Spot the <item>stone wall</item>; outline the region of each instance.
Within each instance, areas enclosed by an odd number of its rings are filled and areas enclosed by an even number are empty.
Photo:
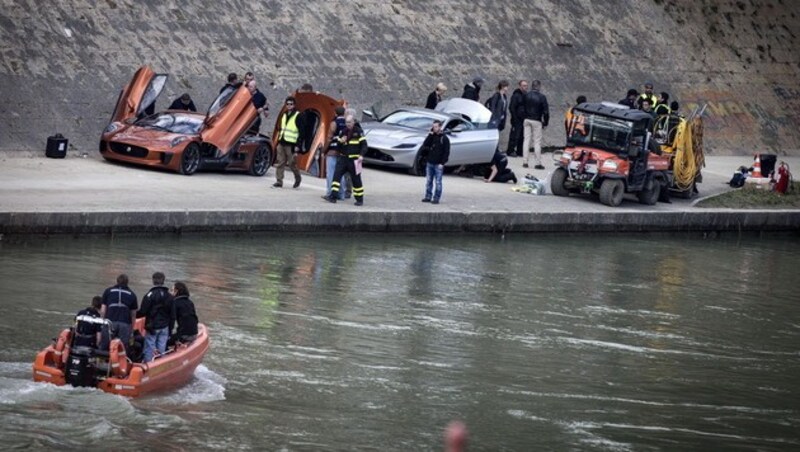
[[[227,72],[253,71],[272,105],[305,82],[360,109],[380,100],[386,109],[393,105],[421,105],[438,80],[449,85],[448,96],[459,96],[464,83],[479,74],[488,81],[481,98],[488,98],[497,79],[539,78],[551,102],[552,125],[545,133],[546,145],[563,145],[562,112],[581,93],[593,100],[619,100],[627,90],[649,80],[683,104],[684,113],[706,104],[706,143],[711,154],[743,154],[760,151],[797,155],[800,151],[800,51],[800,2],[789,0],[612,0],[534,1],[377,0],[288,2],[225,0],[210,2],[162,2],[118,0],[0,1],[0,150],[43,150],[47,136],[59,131],[69,138],[72,152],[96,152],[99,134],[107,123],[119,91],[140,64],[172,75],[157,106],[161,108],[183,92],[189,92],[200,109],[205,109],[223,84]]]

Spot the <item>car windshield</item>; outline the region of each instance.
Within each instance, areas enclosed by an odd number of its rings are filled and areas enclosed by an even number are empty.
[[[571,128],[571,132],[568,140],[568,144],[573,145],[594,147],[603,149],[617,153],[626,152],[629,140],[633,126],[633,122],[579,111],[575,111]]]
[[[382,120],[382,123],[386,124],[402,126],[417,129],[426,130],[430,129],[435,118],[415,112],[405,111],[400,110],[390,114]]]
[[[199,133],[203,122],[203,118],[198,116],[188,115],[176,113],[159,113],[141,119],[135,122],[136,126],[166,131],[171,133],[193,135]]]

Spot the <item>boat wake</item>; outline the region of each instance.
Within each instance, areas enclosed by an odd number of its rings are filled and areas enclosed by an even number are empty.
[[[181,405],[205,403],[223,400],[225,400],[225,385],[228,383],[226,378],[207,368],[205,365],[201,364],[195,370],[192,380],[184,386],[168,393],[154,394],[151,400],[160,405]]]

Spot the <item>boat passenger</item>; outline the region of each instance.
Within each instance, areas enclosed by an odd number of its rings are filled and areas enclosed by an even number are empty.
[[[155,272],[152,276],[153,286],[143,298],[141,306],[136,317],[145,317],[144,362],[149,362],[153,360],[156,350],[160,354],[165,353],[168,339],[170,334],[169,329],[172,321],[171,317],[172,311],[172,298],[168,288],[164,286],[165,276],[162,272]]]
[[[171,346],[178,342],[185,343],[193,341],[196,337],[198,333],[198,319],[196,313],[194,304],[189,297],[190,295],[186,284],[180,281],[175,281],[173,288],[172,317],[177,323],[177,328],[174,334],[170,338],[168,346]]]
[[[138,308],[138,301],[136,295],[128,286],[129,280],[127,274],[120,274],[116,280],[117,284],[108,288],[104,291],[102,299],[101,316],[110,321],[111,325],[103,328],[101,344],[101,349],[108,349],[111,339],[118,338],[122,341],[127,353],[131,336],[132,330]]]
[[[95,348],[100,341],[101,331],[101,315],[100,311],[102,304],[102,296],[94,296],[90,306],[76,313],[74,333],[73,346],[81,346]]]

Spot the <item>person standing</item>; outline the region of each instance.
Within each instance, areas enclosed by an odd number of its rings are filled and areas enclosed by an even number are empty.
[[[443,133],[441,120],[434,120],[430,132],[421,146],[420,151],[427,152],[426,175],[426,183],[425,196],[421,202],[430,202],[433,204],[439,204],[442,193],[442,178],[445,165],[449,159],[450,147],[450,142],[448,137]],[[435,190],[432,188],[435,180]]]
[[[425,108],[428,109],[435,109],[436,105],[441,101],[444,94],[447,90],[447,88],[445,84],[441,82],[437,83],[433,92],[431,92],[427,98]]]
[[[265,95],[258,90],[255,80],[251,80],[245,85],[251,95],[251,101],[257,112],[257,116],[252,126],[250,127],[249,132],[254,134],[258,134],[262,120],[262,115],[266,118],[269,109],[267,105],[267,100]]]
[[[784,194],[788,191],[790,182],[792,177],[791,173],[788,166],[785,161],[781,161],[778,168],[776,182],[774,188],[775,191],[780,194]]]
[[[528,89],[528,80],[520,80],[518,83],[518,88],[514,90],[511,97],[509,107],[509,111],[511,118],[511,128],[509,137],[508,146],[506,154],[510,157],[517,157],[522,155],[523,134],[524,108],[524,99]]]
[[[146,331],[144,349],[144,362],[149,362],[153,360],[156,350],[160,354],[164,354],[170,333],[169,329],[172,321],[171,317],[172,313],[172,298],[167,287],[164,286],[165,276],[162,272],[155,272],[152,276],[153,286],[143,298],[140,310],[137,315],[139,317],[145,317],[145,329]]]
[[[342,189],[340,181],[345,174],[350,174],[353,186],[353,194],[356,206],[363,206],[363,201],[364,191],[361,178],[361,170],[363,162],[363,156],[366,152],[367,148],[367,143],[361,126],[357,124],[354,116],[350,114],[345,117],[345,122],[346,128],[338,138],[342,151],[342,156],[339,160],[333,178],[331,190],[331,194],[326,200],[332,203],[336,203],[341,189]]]
[[[198,319],[193,301],[189,298],[190,294],[187,285],[180,281],[176,281],[173,286],[172,312],[171,317],[178,324],[174,334],[169,339],[168,346],[173,345],[178,342],[183,343],[188,343],[192,341],[197,337],[198,331]],[[170,324],[170,330],[171,332],[174,324]]]
[[[495,128],[501,131],[505,129],[506,117],[508,106],[508,99],[507,94],[509,83],[507,80],[501,80],[498,84],[496,92],[486,101],[485,105],[492,113],[489,124],[489,128]]]
[[[637,98],[639,94],[636,89],[629,89],[626,98],[619,100],[618,104],[624,105],[632,109],[638,108],[637,105]]]
[[[566,136],[569,137],[570,133],[571,124],[574,116],[573,109],[577,106],[583,103],[588,102],[586,96],[581,95],[576,98],[576,104],[572,107],[568,108],[565,114],[565,128]]]
[[[101,341],[101,315],[100,310],[102,306],[102,296],[94,296],[90,306],[78,312],[75,319],[75,326],[72,347],[81,346],[95,348]]]
[[[183,93],[180,97],[175,99],[170,106],[168,110],[182,110],[196,112],[197,110],[195,105],[193,101],[188,93]]]
[[[232,72],[228,75],[227,79],[227,83],[221,88],[219,92],[220,94],[224,91],[229,88],[233,88],[233,89],[237,88],[239,84],[238,80],[238,76],[237,74]]]
[[[278,188],[283,186],[285,167],[289,166],[294,175],[294,183],[293,188],[298,188],[301,182],[301,176],[296,163],[296,155],[298,151],[297,144],[299,140],[299,130],[297,122],[298,113],[295,109],[295,98],[290,96],[285,99],[285,112],[279,117],[278,142],[276,153],[276,181],[272,186]]]
[[[654,113],[658,116],[663,115],[667,115],[671,114],[671,110],[668,104],[669,100],[669,94],[666,92],[661,92],[657,103],[654,108]]]
[[[654,87],[652,82],[645,82],[644,87],[644,92],[640,94],[637,99],[636,104],[638,109],[643,109],[643,101],[646,99],[650,101],[651,108],[655,106],[658,100],[656,96],[653,91]]]
[[[326,194],[322,197],[326,199],[331,196],[331,190],[334,174],[340,158],[342,158],[341,145],[337,139],[343,133],[346,128],[345,119],[345,108],[342,106],[337,106],[335,109],[336,116],[329,126],[329,134],[327,140],[328,146],[327,146],[325,166],[326,168]],[[345,200],[345,190],[340,190],[338,197],[339,200]],[[340,179],[340,186],[345,186],[345,178]]]
[[[481,88],[484,82],[483,78],[479,77],[474,77],[471,83],[465,85],[462,94],[461,98],[469,99],[475,101],[479,101]]]
[[[524,130],[523,153],[523,167],[528,169],[529,165],[530,144],[532,139],[535,153],[534,156],[536,164],[535,169],[545,169],[541,162],[541,146],[543,131],[547,126],[549,122],[549,108],[546,96],[540,93],[541,83],[539,80],[534,80],[531,84],[531,90],[526,94],[524,106],[525,110],[525,118],[523,122]]]
[[[132,326],[135,320],[138,307],[138,300],[135,294],[128,286],[129,280],[127,274],[120,274],[116,280],[116,285],[110,287],[105,290],[102,297],[101,317],[110,321],[110,326],[104,327],[102,332],[101,349],[108,349],[111,339],[116,338],[120,338],[127,352],[129,346],[132,330]]]

